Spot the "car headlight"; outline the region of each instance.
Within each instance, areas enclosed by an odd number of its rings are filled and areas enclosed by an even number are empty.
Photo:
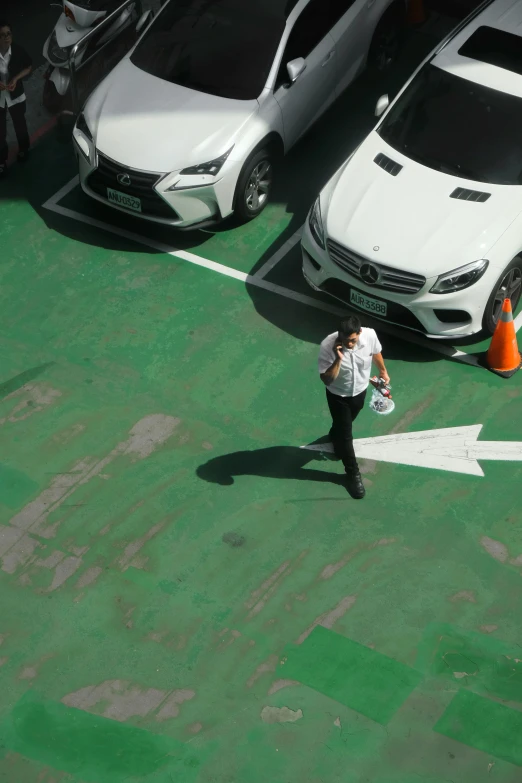
[[[316,243],[323,249],[325,249],[325,240],[324,231],[321,213],[320,197],[318,197],[309,213],[309,228]]]
[[[76,121],[73,133],[77,144],[79,148],[87,160],[90,162],[91,156],[91,149],[94,144],[93,136],[89,128],[84,115],[82,111],[79,115]]]
[[[489,261],[485,259],[480,259],[464,266],[455,269],[438,277],[437,280],[430,290],[431,293],[442,294],[449,293],[462,290],[472,285],[481,278],[488,266]]]
[[[59,46],[57,41],[56,32],[53,32],[49,44],[49,52],[50,58],[52,62],[61,63],[65,63],[69,58],[69,48],[63,48]]]
[[[183,169],[180,173],[182,175],[207,175],[216,176],[219,172],[229,156],[232,149],[231,147],[228,151],[221,156],[205,163]]]
[[[83,111],[79,115],[75,124],[75,128],[81,132],[92,144],[93,142],[93,137],[85,118]]]

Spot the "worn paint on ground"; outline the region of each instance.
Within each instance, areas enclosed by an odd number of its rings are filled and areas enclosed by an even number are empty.
[[[330,423],[316,371],[317,345],[336,325],[328,313],[307,306],[45,210],[40,206],[75,173],[70,151],[51,138],[34,150],[32,168],[15,169],[1,191],[3,253],[0,265],[2,364],[0,383],[0,745],[0,778],[19,783],[121,783],[128,778],[150,783],[195,783],[269,780],[278,783],[349,783],[486,782],[519,783],[519,755],[483,728],[473,729],[473,711],[460,710],[464,728],[437,721],[470,693],[480,696],[487,716],[500,699],[508,711],[499,716],[506,738],[516,727],[521,704],[518,645],[522,539],[519,534],[521,465],[488,463],[482,479],[369,461],[361,465],[369,491],[363,503],[354,503],[344,490],[340,464],[297,447],[325,435]],[[270,211],[249,226],[175,238],[179,246],[240,271],[256,272],[295,234],[319,188],[372,124],[375,99],[385,87],[360,80],[285,162]],[[360,437],[484,422],[484,440],[521,440],[516,415],[520,375],[508,382],[391,336],[380,332],[393,382],[397,411],[387,419],[364,411],[356,423]],[[311,296],[300,275],[296,245],[266,278]],[[134,231],[134,222],[85,202],[72,190],[62,203]],[[161,242],[175,242],[163,228],[139,226]],[[412,61],[393,78],[400,84]],[[427,45],[418,38],[416,59]]]

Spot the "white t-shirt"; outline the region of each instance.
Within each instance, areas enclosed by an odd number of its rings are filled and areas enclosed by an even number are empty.
[[[5,89],[0,92],[0,108],[4,108],[12,106],[22,102],[26,100],[25,92],[23,93],[15,99],[11,98],[11,93]],[[11,57],[11,48],[10,46],[5,55],[0,54],[0,81],[4,83],[8,82],[8,68]]]
[[[368,387],[371,371],[373,354],[381,353],[382,347],[374,329],[363,327],[357,343],[353,349],[344,348],[344,356],[337,378],[327,389],[335,395],[352,397],[361,393]],[[338,339],[338,332],[333,332],[321,342],[318,363],[319,374],[323,374],[332,365],[336,358],[333,347]]]

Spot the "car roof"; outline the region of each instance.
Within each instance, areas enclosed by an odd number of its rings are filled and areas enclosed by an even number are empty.
[[[469,80],[500,91],[522,97],[522,0],[492,0],[466,23],[458,28],[454,34],[432,59],[433,65]]]

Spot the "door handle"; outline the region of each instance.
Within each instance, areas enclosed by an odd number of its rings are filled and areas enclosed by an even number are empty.
[[[331,50],[325,59],[322,63],[322,67],[326,66],[326,65],[333,56],[334,54],[334,50]]]

